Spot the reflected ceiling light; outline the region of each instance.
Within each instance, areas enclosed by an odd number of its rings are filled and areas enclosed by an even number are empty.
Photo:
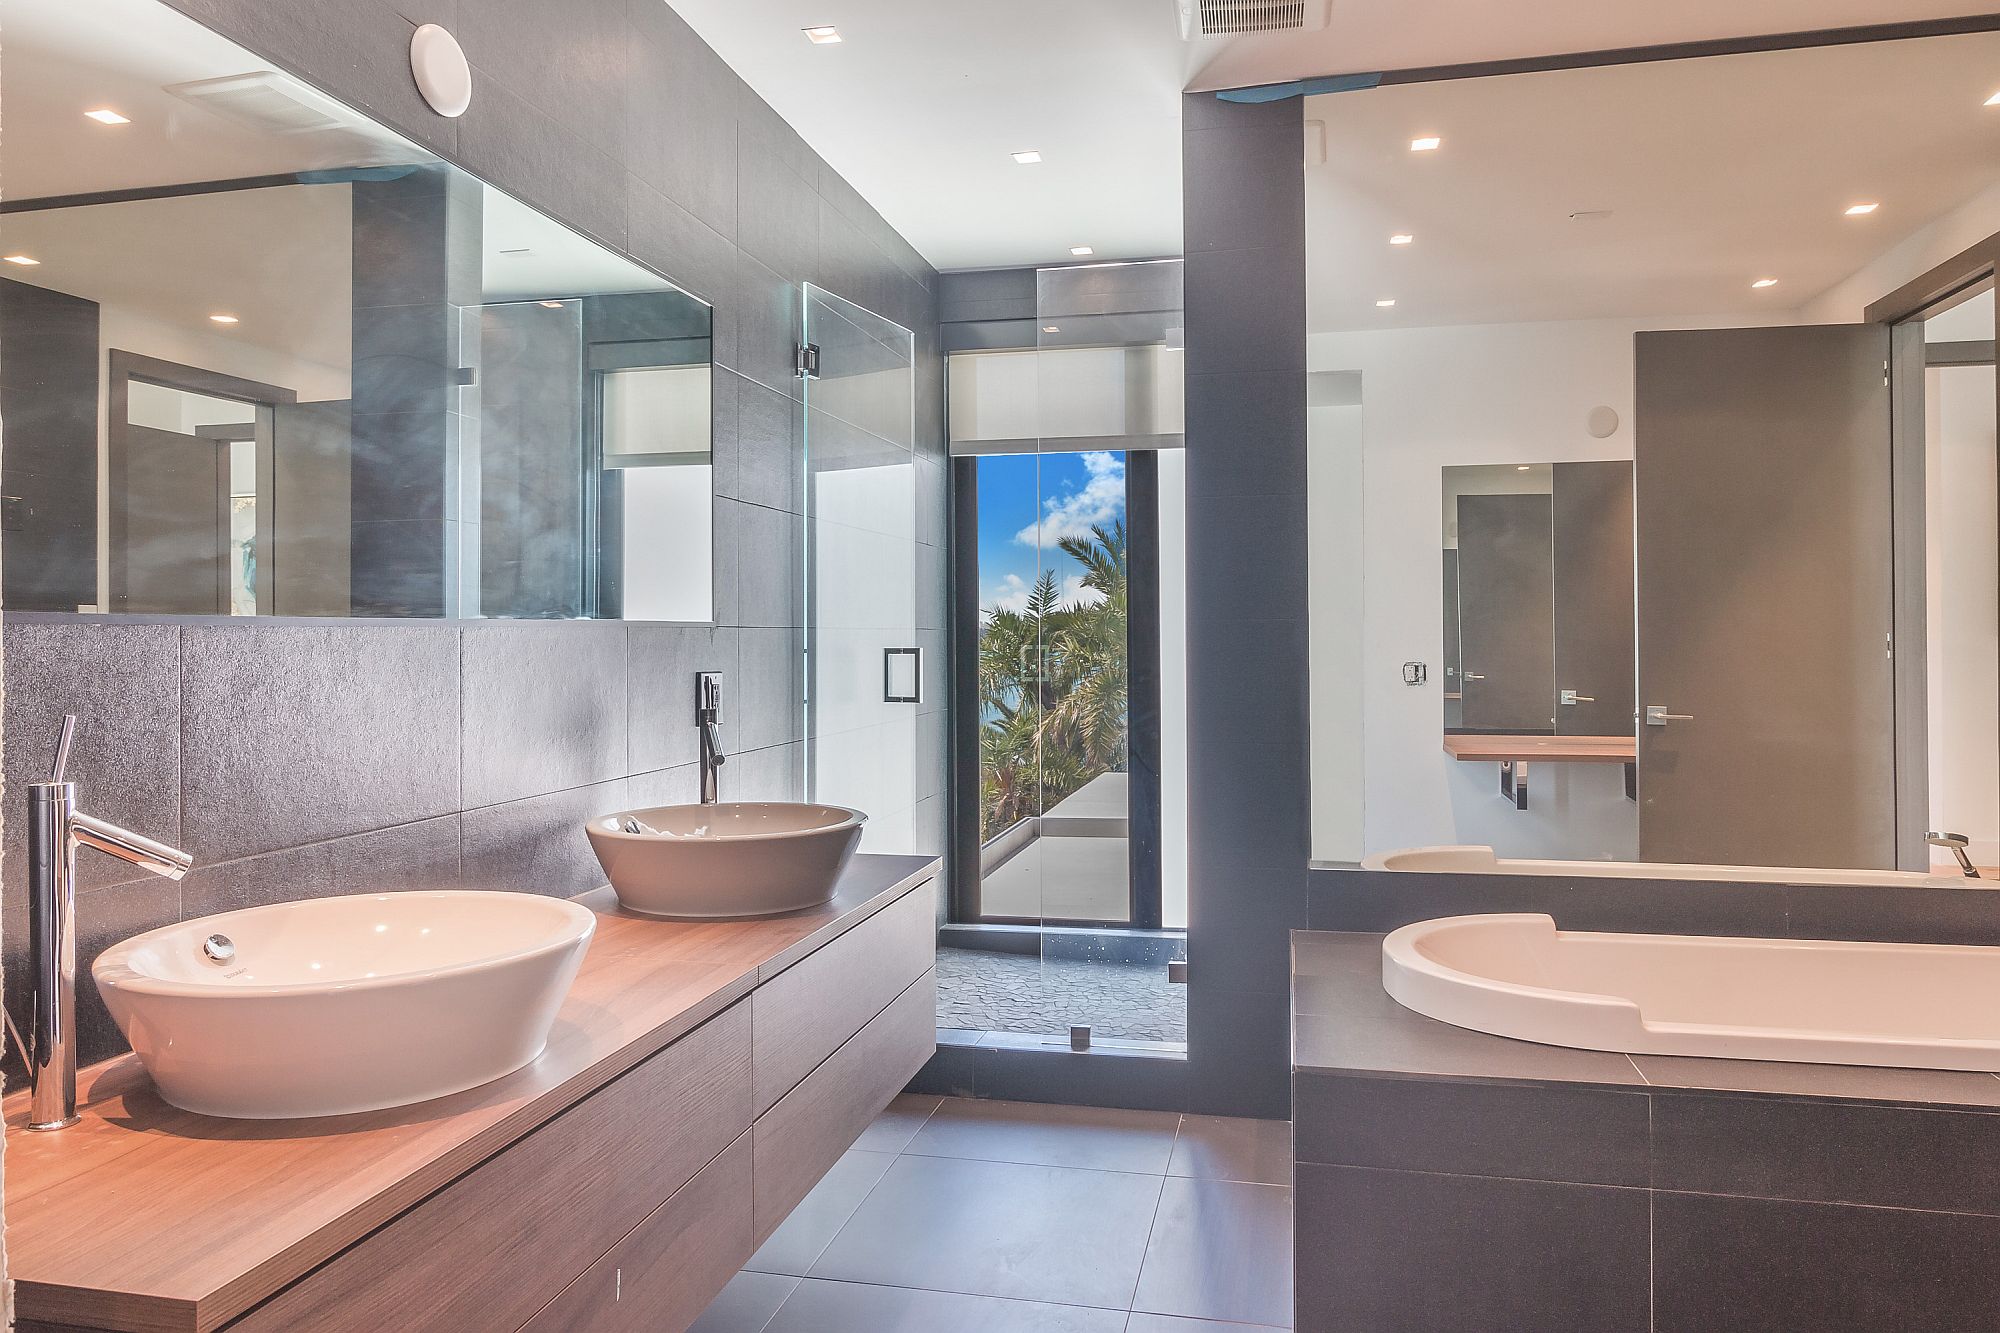
[[[1441,145],[1441,138],[1437,136],[1425,136],[1412,139],[1410,143],[1410,150],[1414,152],[1436,151]]]
[[[544,300],[537,303],[546,308],[559,309],[563,308],[564,304],[561,300]]]
[[[1774,278],[1765,277],[1756,280],[1750,285],[1755,289],[1765,289],[1776,285],[1778,280]]]
[[[238,317],[229,314],[218,313],[209,315],[210,320],[219,324],[232,325],[239,323]]]
[[[1374,304],[1379,308],[1387,308],[1394,307],[1397,303],[1394,298],[1377,300]]]
[[[2000,91],[1997,91],[1983,103],[1984,106],[1993,107],[2000,107]]]
[[[1035,150],[1028,150],[1010,154],[1017,164],[1027,165],[1039,163],[1043,160],[1040,152]]]
[[[13,254],[4,256],[4,262],[22,266],[34,266],[39,265],[41,261],[25,254]]]
[[[1075,246],[1071,248],[1070,252],[1073,256],[1080,257],[1090,256],[1094,254],[1094,248],[1086,245],[1084,246]]]
[[[1524,472],[1530,471],[1532,465],[1517,465],[1515,470]]]
[[[803,32],[813,44],[838,44],[843,40],[837,28],[831,25],[820,25],[803,28]]]
[[[1060,326],[1050,325],[1048,326],[1042,326],[1041,332],[1051,334],[1060,333]]]
[[[1873,202],[1864,202],[1851,205],[1844,210],[1846,216],[1861,216],[1871,214],[1879,208],[1879,203]]]
[[[1404,246],[1412,244],[1415,238],[1413,234],[1405,233],[1400,233],[1389,236],[1389,243],[1393,246]]]
[[[120,125],[130,123],[129,119],[115,111],[107,108],[101,108],[88,111],[84,113],[87,117],[104,125]]]

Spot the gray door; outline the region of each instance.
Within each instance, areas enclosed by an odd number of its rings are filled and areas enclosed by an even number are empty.
[[[1889,334],[1881,325],[1638,333],[1636,340],[1635,424],[1639,705],[1691,718],[1638,727],[1641,860],[1819,867],[1893,868],[1895,812],[1891,565]]]
[[[171,614],[216,614],[228,612],[226,452],[215,440],[137,425],[127,425],[122,474],[111,489],[112,610],[124,612]]]
[[[1462,495],[1457,499],[1462,724],[1469,732],[1550,733],[1553,725],[1554,656],[1552,610],[1551,497],[1545,494]]]
[[[1557,692],[1556,733],[1568,736],[1631,735],[1633,730],[1635,656],[1632,465],[1621,460],[1553,464],[1555,677]],[[1563,703],[1564,691],[1573,691],[1574,703]]]

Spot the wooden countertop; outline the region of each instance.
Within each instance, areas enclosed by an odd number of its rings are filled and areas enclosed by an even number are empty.
[[[1628,763],[1636,761],[1636,739],[1632,736],[1471,735],[1467,734],[1446,734],[1443,738],[1443,750],[1461,762],[1499,762],[1518,761]]]
[[[811,913],[727,922],[674,923],[623,913],[607,888],[579,899],[600,913],[597,930],[540,1059],[507,1078],[445,1098],[393,1110],[307,1120],[251,1121],[210,1118],[178,1110],[158,1099],[136,1058],[128,1054],[85,1070],[80,1078],[81,1124],[55,1133],[22,1132],[27,1094],[6,1097],[5,1203],[7,1259],[20,1318],[152,1330],[211,1330],[235,1317],[750,992],[756,986],[934,876],[938,863],[928,857],[863,855],[851,862],[832,901]]]

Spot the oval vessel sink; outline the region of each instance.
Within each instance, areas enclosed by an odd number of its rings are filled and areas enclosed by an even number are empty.
[[[658,807],[620,812],[590,820],[586,833],[622,905],[633,911],[662,917],[704,919],[771,915],[812,907],[829,900],[841,872],[857,847],[866,814],[830,805],[767,802],[740,802]]]
[[[91,969],[112,1015],[167,1102],[204,1115],[261,1119],[318,1116],[384,1109],[455,1093],[509,1074],[537,1058],[595,930],[595,914],[576,903],[519,892],[429,891],[305,900],[202,917],[135,936],[105,951]]]

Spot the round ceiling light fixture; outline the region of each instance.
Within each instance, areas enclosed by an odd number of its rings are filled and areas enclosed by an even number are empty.
[[[470,65],[457,40],[444,28],[436,24],[425,24],[417,28],[412,38],[410,56],[412,73],[417,87],[427,104],[439,115],[450,118],[461,116],[469,107],[472,89]]]

